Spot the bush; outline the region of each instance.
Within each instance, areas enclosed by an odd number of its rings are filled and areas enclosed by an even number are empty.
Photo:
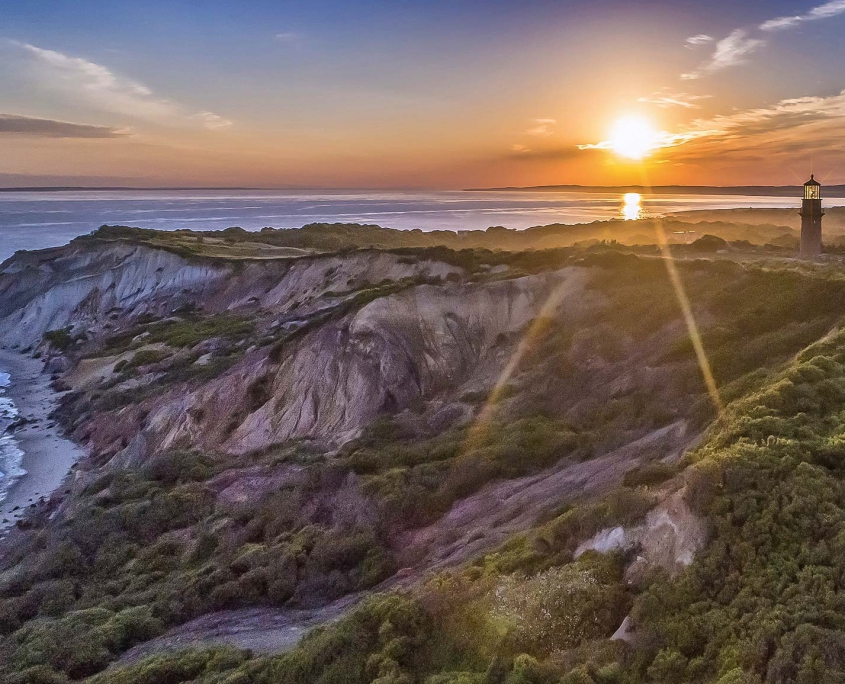
[[[200,318],[192,318],[182,321],[172,321],[153,325],[149,329],[150,334],[149,342],[162,342],[171,347],[182,348],[191,348],[205,340],[216,338],[237,339],[246,337],[254,332],[254,324],[247,319],[225,314],[220,314],[213,316],[207,316]]]
[[[628,603],[624,590],[619,582],[621,571],[619,567],[609,570],[602,567],[603,572],[589,568],[585,562],[548,569],[529,579],[510,574],[500,580],[494,593],[492,614],[511,630],[517,648],[539,655],[547,655],[555,651],[574,647],[588,640],[611,636],[623,619]]]
[[[66,351],[74,343],[75,339],[71,333],[72,329],[70,326],[66,328],[53,330],[44,333],[43,339],[50,344],[51,347],[59,351]]]
[[[180,684],[201,681],[204,675],[214,675],[221,676],[234,671],[248,661],[248,655],[231,648],[214,648],[206,650],[188,650],[149,657],[135,664],[121,668],[112,669],[107,673],[98,675],[88,680],[88,684]],[[249,680],[233,680],[236,682]]]
[[[677,473],[677,468],[671,465],[659,462],[644,465],[627,472],[623,480],[623,485],[632,488],[640,486],[654,486],[672,478]]]

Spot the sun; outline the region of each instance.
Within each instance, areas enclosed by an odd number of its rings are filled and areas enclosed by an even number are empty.
[[[646,119],[635,116],[619,119],[612,128],[609,140],[610,148],[619,156],[635,160],[639,160],[645,157],[657,147],[658,133]]]

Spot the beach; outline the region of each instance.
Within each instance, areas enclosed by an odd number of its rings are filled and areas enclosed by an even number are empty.
[[[48,375],[42,373],[43,361],[9,350],[0,349],[0,370],[10,374],[10,384],[4,388],[5,397],[12,400],[18,412],[18,417],[27,421],[11,433],[18,449],[22,452],[20,467],[25,473],[16,478],[7,489],[2,485],[7,497],[0,503],[0,533],[12,525],[42,498],[49,498],[50,494],[61,485],[73,466],[84,454],[84,450],[62,435],[59,428],[48,416],[56,408],[59,395],[50,387]]]

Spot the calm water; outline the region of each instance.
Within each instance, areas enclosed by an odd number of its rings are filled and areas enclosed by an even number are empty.
[[[399,229],[484,229],[495,224],[518,229],[552,223],[581,223],[624,216],[624,198],[619,194],[564,192],[346,192],[240,191],[224,190],[220,191],[132,191],[0,192],[0,262],[19,249],[37,249],[61,245],[106,223],[169,230],[188,228],[202,230],[222,229],[237,225],[247,229],[299,227],[310,222],[366,222]],[[798,200],[780,197],[721,195],[655,195],[643,197],[643,211],[654,216],[681,210],[747,207],[798,207]]]

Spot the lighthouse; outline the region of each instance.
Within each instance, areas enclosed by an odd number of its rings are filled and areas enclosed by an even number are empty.
[[[800,256],[804,258],[817,258],[821,253],[821,226],[823,213],[821,202],[821,185],[812,174],[810,180],[804,184],[804,195],[800,213],[802,220],[800,242]]]

